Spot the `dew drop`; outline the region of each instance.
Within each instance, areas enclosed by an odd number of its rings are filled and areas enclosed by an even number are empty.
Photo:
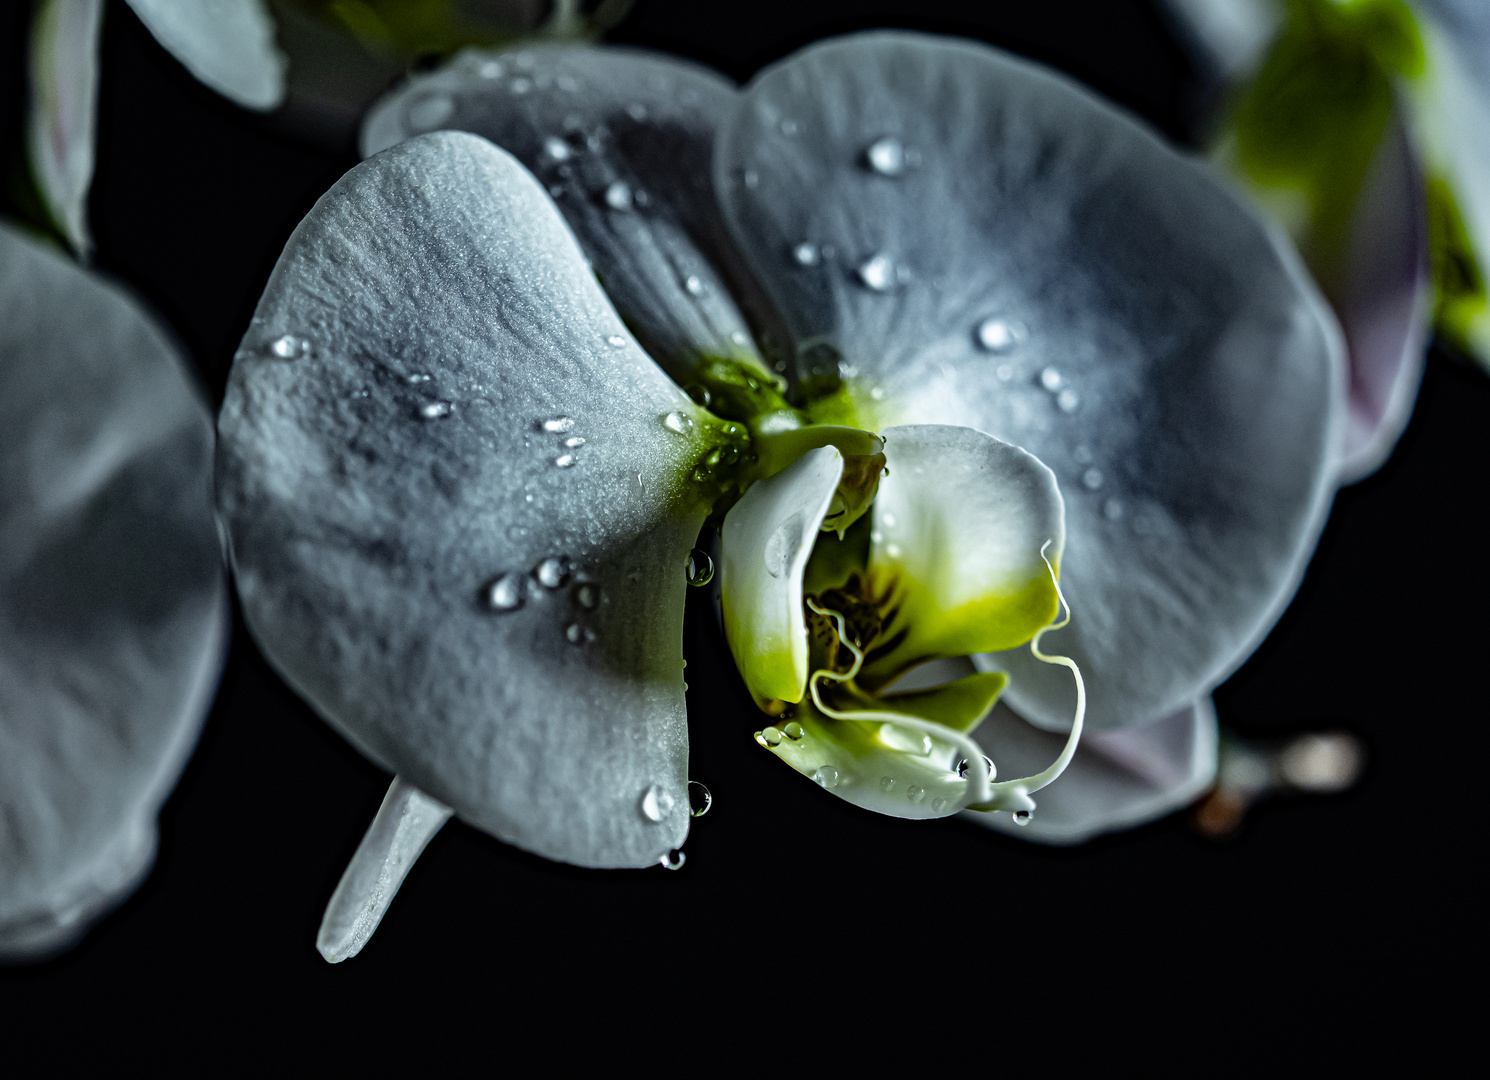
[[[796,137],[800,131],[800,125],[796,120],[788,118],[781,121],[780,126],[780,131],[783,136],[790,138]]]
[[[563,556],[550,556],[541,560],[533,569],[533,577],[545,588],[551,590],[561,588],[569,581],[572,574],[572,565],[569,559]]]
[[[698,548],[694,548],[689,554],[686,564],[686,573],[688,584],[692,586],[699,587],[709,584],[714,576],[714,568],[711,557],[708,553]]]
[[[451,416],[453,409],[451,403],[444,401],[428,402],[419,408],[419,415],[425,419],[441,419]]]
[[[745,187],[749,189],[754,189],[758,187],[760,178],[758,173],[754,170],[746,169],[743,174],[742,179]]]
[[[796,263],[802,266],[814,266],[819,264],[821,256],[819,248],[810,242],[803,242],[796,245],[793,249],[792,254]]]
[[[1013,812],[1012,819],[1015,825],[1023,827],[1027,826],[1031,823],[1033,815],[1031,811],[1027,810],[1019,810]]]
[[[730,337],[731,341],[737,345],[744,346],[748,344],[748,337],[744,331],[738,329],[731,332]]]
[[[701,782],[689,780],[687,786],[690,808],[690,816],[697,818],[705,815],[711,809],[713,798],[710,789]]]
[[[857,268],[857,274],[862,284],[873,291],[882,292],[890,290],[895,283],[896,275],[894,263],[888,254],[880,252],[868,259]]]
[[[285,360],[303,358],[311,352],[309,341],[291,334],[284,334],[270,343],[269,352],[277,358]]]
[[[789,721],[782,729],[786,738],[792,741],[799,741],[805,736],[805,731],[801,724],[795,721]]]
[[[638,102],[634,102],[627,105],[625,109],[628,116],[633,120],[639,122],[643,121],[647,118],[648,112],[646,106],[642,103]]]
[[[680,411],[671,411],[663,417],[663,425],[670,430],[679,434],[685,434],[693,428],[694,424],[690,417]]]
[[[640,802],[640,808],[643,815],[646,819],[654,823],[661,823],[672,810],[675,804],[675,799],[668,791],[659,785],[654,783],[643,792]]]
[[[685,278],[684,285],[685,289],[690,295],[699,296],[703,294],[705,290],[702,280],[696,275],[689,275]]]
[[[619,212],[628,212],[633,209],[634,201],[633,193],[629,184],[622,180],[616,180],[607,186],[604,193],[604,201],[610,208]]]
[[[556,162],[567,161],[572,155],[572,151],[568,143],[560,137],[554,136],[549,136],[544,139],[543,146],[545,156]]]
[[[1125,515],[1126,509],[1123,503],[1118,498],[1108,498],[1103,507],[1103,514],[1106,519],[1114,522],[1121,520]]]
[[[672,871],[680,870],[686,862],[686,854],[679,849],[673,849],[659,859],[659,863],[663,868]]]
[[[573,75],[562,74],[556,77],[555,83],[558,89],[563,92],[570,93],[577,92],[580,88],[580,82]]]
[[[995,353],[1007,352],[1015,347],[1026,336],[1022,324],[997,317],[991,317],[982,321],[976,329],[975,335],[979,346],[984,350]]]
[[[1057,396],[1057,405],[1063,412],[1072,413],[1076,411],[1080,404],[1080,397],[1076,390],[1070,388],[1066,388],[1061,390]]]
[[[533,87],[533,81],[529,78],[521,76],[513,79],[509,86],[510,91],[515,95],[521,96],[530,92]]]
[[[598,606],[599,600],[599,588],[595,585],[590,583],[580,584],[576,592],[576,600],[583,609],[592,610]]]
[[[584,437],[576,436],[572,436],[563,440],[562,446],[571,449],[576,449],[586,444],[586,440]]]
[[[1082,476],[1082,483],[1087,488],[1094,491],[1101,488],[1104,482],[1104,476],[1100,469],[1094,467],[1086,469]]]
[[[543,431],[560,433],[570,431],[575,426],[575,421],[572,417],[565,415],[561,415],[542,421],[540,425]]]
[[[500,62],[493,60],[482,62],[478,69],[478,74],[485,79],[495,79],[500,77],[503,73],[503,68]]]
[[[607,344],[614,348],[623,348],[626,344],[626,337],[617,334],[615,335],[610,335],[606,338]]]
[[[943,797],[938,796],[934,798],[931,804],[933,811],[939,813],[945,809],[947,805],[947,800]]]
[[[509,571],[496,578],[485,586],[482,591],[482,601],[489,610],[496,612],[510,612],[521,608],[525,601],[526,583],[525,576],[517,571]]]
[[[879,785],[882,790],[888,792],[894,788],[896,782],[894,778],[889,776],[884,776],[880,778]]]
[[[556,468],[563,469],[573,468],[578,462],[577,458],[574,454],[568,453],[557,455],[553,460],[553,464]]]
[[[415,373],[407,376],[406,381],[410,384],[421,384],[431,382],[431,376],[423,373]]]
[[[436,129],[450,118],[455,110],[455,103],[449,95],[442,93],[435,93],[421,97],[410,104],[405,115],[408,126],[415,131],[426,132]]]
[[[1053,367],[1046,367],[1040,374],[1040,382],[1044,389],[1052,393],[1061,389],[1065,383],[1064,377]]]
[[[1013,376],[1013,369],[1011,365],[1005,364],[997,366],[996,373],[997,378],[1002,381],[1009,381]]]
[[[768,748],[773,748],[779,745],[783,737],[782,732],[774,726],[769,726],[756,733],[755,738],[759,744]]]
[[[864,154],[865,163],[872,172],[885,177],[898,177],[904,173],[907,163],[907,155],[903,144],[896,138],[887,136],[879,139],[869,145]]]
[[[925,788],[914,784],[908,788],[906,793],[908,801],[918,805],[924,801],[926,797],[926,792]]]
[[[812,779],[825,789],[834,789],[839,783],[839,774],[837,769],[831,766],[825,765],[815,770]]]
[[[565,635],[568,641],[574,644],[582,644],[586,639],[586,632],[584,627],[577,623],[572,623],[566,628]]]

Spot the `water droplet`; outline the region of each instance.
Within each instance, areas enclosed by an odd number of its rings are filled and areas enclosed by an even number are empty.
[[[560,433],[569,431],[575,426],[575,421],[572,417],[565,415],[561,415],[542,421],[540,425],[543,431]]]
[[[1090,464],[1093,460],[1092,452],[1088,446],[1084,444],[1079,444],[1072,450],[1072,456],[1074,461],[1079,464]]]
[[[877,401],[882,400],[886,397],[886,390],[880,386],[875,386],[870,391],[870,395],[872,399]]]
[[[687,785],[690,807],[690,816],[697,818],[705,815],[710,809],[712,805],[712,794],[709,788],[701,782],[690,780]]]
[[[577,457],[573,454],[565,453],[557,456],[553,459],[553,464],[556,468],[565,469],[574,467],[578,462]]]
[[[568,641],[575,644],[579,644],[583,642],[585,637],[585,632],[583,627],[577,623],[573,623],[566,628],[565,635]]]
[[[533,81],[526,77],[516,77],[509,85],[510,91],[515,95],[524,95],[531,91],[533,87]]]
[[[891,543],[886,546],[886,554],[892,558],[897,558],[902,554],[902,550],[899,544]]]
[[[503,68],[500,62],[493,60],[489,60],[479,64],[478,73],[483,79],[495,79],[500,77],[503,73]]]
[[[888,792],[894,788],[896,782],[894,778],[889,776],[884,776],[880,778],[879,785],[882,790]]]
[[[999,380],[1004,381],[1008,381],[1012,378],[1014,373],[1011,365],[1003,364],[996,367],[996,375]]]
[[[1022,324],[995,317],[990,317],[981,322],[978,326],[975,334],[978,345],[984,350],[995,353],[1007,352],[1015,347],[1026,336]]]
[[[966,779],[969,771],[969,761],[965,758],[960,758],[957,763],[954,771],[959,778]],[[981,755],[988,775],[991,778],[995,776],[995,769],[993,761],[985,755]]]
[[[586,583],[580,585],[576,592],[576,600],[583,609],[592,610],[598,606],[599,600],[599,589],[594,584]]]
[[[1124,517],[1126,512],[1124,504],[1118,498],[1110,498],[1104,503],[1103,512],[1105,518],[1111,521],[1119,521]]]
[[[804,266],[814,266],[820,263],[820,251],[817,246],[809,242],[803,242],[798,244],[793,248],[792,255],[797,264]]]
[[[410,104],[405,115],[408,126],[415,131],[426,132],[436,129],[450,118],[455,110],[454,100],[446,93],[434,93],[419,98]]]
[[[640,809],[645,818],[651,822],[658,823],[662,822],[672,810],[675,804],[675,798],[660,785],[654,783],[643,792],[640,802]]]
[[[630,118],[635,121],[640,122],[646,119],[648,114],[646,106],[642,103],[638,102],[627,104],[625,111]]]
[[[871,170],[881,176],[892,177],[900,176],[904,172],[906,165],[906,155],[903,145],[898,139],[891,137],[884,137],[877,140],[868,147],[865,153],[865,160]]]
[[[789,721],[782,729],[786,738],[792,741],[799,741],[804,737],[805,731],[801,724],[795,721]]]
[[[1012,817],[1013,823],[1018,826],[1027,826],[1031,823],[1033,815],[1031,811],[1027,810],[1019,810],[1013,812]]]
[[[712,580],[714,575],[714,567],[710,555],[701,549],[695,547],[689,554],[686,565],[686,574],[689,585],[699,587],[709,584]]]
[[[626,338],[622,335],[617,334],[606,337],[607,344],[614,348],[621,348],[626,346]]]
[[[703,294],[705,290],[702,280],[696,275],[688,275],[684,282],[685,289],[690,295],[699,296]]]
[[[882,292],[890,290],[895,282],[895,269],[893,261],[888,254],[881,252],[874,255],[859,266],[856,272],[863,285],[872,290]]]
[[[1044,389],[1052,393],[1058,391],[1064,386],[1065,380],[1058,370],[1053,367],[1046,367],[1040,374],[1040,382]]]
[[[774,531],[765,544],[763,558],[768,573],[773,577],[780,577],[786,570],[789,562],[800,540],[801,526],[801,514],[794,514]]]
[[[731,332],[730,337],[732,342],[738,345],[744,346],[748,344],[748,335],[742,330],[737,329]]]
[[[521,608],[525,602],[526,584],[525,576],[517,571],[510,571],[499,576],[485,586],[482,591],[482,599],[485,606],[494,612],[509,612]]]
[[[629,184],[622,180],[616,180],[607,186],[604,195],[604,201],[611,209],[621,212],[628,212],[633,209],[634,199],[633,193]]]
[[[551,590],[557,589],[567,584],[572,574],[572,564],[568,558],[563,556],[550,556],[541,560],[533,569],[533,575],[540,585]]]
[[[430,375],[422,373],[415,373],[407,376],[406,381],[410,384],[419,384],[428,383],[431,379]]]
[[[690,417],[680,411],[671,411],[663,417],[663,426],[676,433],[684,434],[691,430],[694,425]]]
[[[584,437],[576,436],[572,436],[563,440],[562,446],[571,449],[575,449],[584,445],[587,441]]]
[[[926,797],[926,792],[925,788],[914,784],[908,788],[906,793],[908,801],[918,805],[924,801]]]
[[[759,174],[754,170],[746,169],[742,177],[745,188],[754,189],[759,186]]]
[[[1102,487],[1104,480],[1104,476],[1101,470],[1093,467],[1086,469],[1082,476],[1082,482],[1087,489],[1095,491]]]
[[[580,88],[580,82],[575,77],[566,74],[562,74],[556,77],[555,83],[558,89],[566,93],[570,93],[577,92]]]
[[[673,849],[659,859],[659,864],[665,869],[673,871],[680,870],[686,861],[686,854],[679,849]]]
[[[285,334],[271,341],[268,351],[277,358],[289,360],[302,358],[310,354],[310,343],[304,339],[291,334]]]
[[[451,403],[444,401],[428,402],[419,408],[419,415],[425,419],[439,419],[449,417],[453,410]]]
[[[568,160],[572,155],[572,151],[569,145],[562,138],[555,136],[549,136],[544,139],[543,145],[544,153],[551,161],[560,162]]]
[[[1080,403],[1079,394],[1074,389],[1066,388],[1061,390],[1057,396],[1057,405],[1063,412],[1072,413],[1076,411]]]
[[[931,807],[934,812],[941,812],[947,807],[947,800],[943,797],[938,796],[932,800]]]
[[[839,783],[839,774],[837,769],[831,766],[825,765],[815,770],[812,779],[825,789],[834,789]]]
[[[782,732],[774,726],[769,726],[756,733],[755,739],[759,744],[768,748],[773,748],[779,745],[783,737]]]

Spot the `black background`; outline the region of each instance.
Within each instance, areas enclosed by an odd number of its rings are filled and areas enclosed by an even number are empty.
[[[265,665],[238,621],[224,679],[197,753],[162,815],[159,861],[143,888],[65,957],[0,974],[0,1070],[57,1071],[141,1062],[211,1073],[235,1066],[510,1071],[523,1050],[546,1055],[541,1072],[571,1072],[591,1061],[670,1073],[713,1073],[759,1053],[805,1069],[838,1070],[868,1052],[884,1070],[1011,1070],[1033,1060],[1064,1074],[1078,1061],[1122,1073],[1328,1070],[1402,1050],[1426,1057],[1464,1036],[1470,998],[1444,974],[1469,965],[1471,869],[1482,856],[1484,614],[1490,594],[1480,514],[1490,468],[1490,383],[1478,369],[1435,349],[1410,429],[1381,473],[1342,493],[1299,595],[1265,645],[1216,695],[1223,722],[1251,735],[1341,724],[1366,738],[1372,761],[1362,785],[1344,797],[1263,805],[1229,844],[1200,840],[1180,816],[1071,851],[1037,849],[962,823],[884,820],[833,798],[756,749],[750,735],[759,726],[698,593],[692,596],[687,641],[692,774],[714,790],[714,810],[694,825],[683,871],[597,872],[546,863],[454,822],[432,842],[363,955],[333,968],[313,950],[321,911],[389,782],[321,723]],[[214,401],[263,283],[295,222],[355,159],[349,148],[311,147],[200,87],[116,1],[104,24],[98,169],[90,206],[100,270],[132,286],[176,331]],[[1156,15],[1140,1],[854,3],[642,1],[613,37],[709,62],[739,80],[817,37],[872,26],[916,27],[977,37],[1067,70],[1180,140],[1192,138],[1207,93]],[[4,5],[2,146],[20,144],[26,3]]]

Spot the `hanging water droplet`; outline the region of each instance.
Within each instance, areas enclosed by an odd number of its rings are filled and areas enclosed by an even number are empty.
[[[1100,489],[1104,482],[1104,476],[1100,469],[1094,467],[1088,469],[1083,473],[1082,478],[1083,485],[1090,490],[1094,491]]]
[[[694,424],[690,417],[680,411],[671,411],[663,417],[663,425],[670,430],[679,434],[685,434],[693,428]]]
[[[614,348],[623,348],[626,344],[626,338],[622,335],[615,334],[607,336],[606,340],[608,345]]]
[[[271,341],[268,351],[277,358],[286,360],[302,358],[310,354],[310,346],[307,340],[292,334],[285,334]]]
[[[805,731],[801,724],[795,721],[789,721],[782,729],[786,738],[792,741],[799,741],[804,737]]]
[[[960,758],[957,763],[954,771],[959,778],[966,779],[969,772],[969,763],[967,758]],[[982,755],[982,760],[984,763],[987,773],[990,778],[994,777],[996,772],[994,764],[986,755]]]
[[[573,454],[566,453],[556,456],[553,460],[553,464],[556,468],[563,469],[573,468],[578,462],[577,457]]]
[[[895,266],[890,256],[883,251],[872,256],[858,267],[857,274],[863,285],[874,291],[882,292],[890,290],[895,283]]]
[[[710,809],[712,805],[712,794],[709,788],[701,782],[690,780],[687,786],[690,808],[690,816],[697,818],[705,815]]]
[[[434,93],[419,98],[410,104],[405,114],[407,124],[412,131],[427,132],[436,129],[450,118],[455,110],[455,103],[449,95],[442,93]]]
[[[675,799],[669,792],[658,784],[654,783],[643,792],[640,802],[640,808],[643,815],[646,819],[654,823],[661,823],[672,810],[675,804]]]
[[[1044,389],[1052,393],[1058,391],[1064,386],[1065,380],[1058,370],[1053,367],[1046,367],[1040,374],[1040,382]]]
[[[572,564],[568,558],[563,556],[550,556],[541,560],[533,569],[533,577],[545,588],[551,590],[561,588],[569,581],[572,574]]]
[[[894,778],[889,776],[884,776],[880,778],[879,785],[882,790],[888,792],[894,788],[896,782]]]
[[[673,849],[659,859],[659,864],[665,869],[673,871],[680,870],[686,861],[686,854],[679,849]]]
[[[875,386],[870,391],[870,395],[872,399],[877,401],[882,400],[886,397],[886,391],[884,387],[880,386]]]
[[[1012,349],[1022,340],[1025,334],[1022,324],[997,317],[991,317],[982,321],[978,326],[975,334],[977,342],[982,349],[995,353],[1007,352]]]
[[[1080,398],[1078,392],[1070,387],[1061,390],[1057,396],[1057,405],[1063,412],[1072,413],[1076,411],[1080,403]]]
[[[482,591],[482,599],[485,606],[495,612],[509,612],[521,608],[525,602],[526,582],[525,576],[517,571],[510,571],[499,576],[485,586]]]
[[[903,173],[906,165],[906,154],[902,143],[894,137],[883,137],[872,143],[865,152],[865,160],[871,170],[881,176],[896,177]]]
[[[686,564],[686,576],[689,585],[699,587],[709,584],[712,580],[714,575],[714,567],[710,555],[701,549],[695,547],[689,554]]]
[[[702,280],[696,275],[689,275],[685,278],[684,285],[685,289],[690,295],[699,296],[703,294],[705,290]]]
[[[1029,825],[1032,820],[1032,812],[1028,810],[1018,810],[1013,812],[1012,819],[1015,825],[1023,827]]]
[[[801,266],[814,266],[820,263],[820,251],[817,246],[809,242],[801,242],[794,247],[792,253],[794,260]]]
[[[621,212],[628,212],[633,209],[634,199],[633,193],[629,184],[622,180],[616,180],[607,186],[604,195],[604,201],[611,209]]]
[[[759,744],[768,748],[773,748],[779,745],[783,736],[781,731],[773,726],[769,726],[756,733],[755,738]]]
[[[918,805],[924,801],[926,797],[926,792],[925,788],[914,784],[908,788],[906,793],[908,801]]]
[[[1125,515],[1125,507],[1121,500],[1114,498],[1110,498],[1104,503],[1103,512],[1105,518],[1111,521],[1120,521]]]
[[[439,419],[449,417],[453,410],[451,403],[444,401],[428,402],[419,408],[419,415],[425,419]]]
[[[839,783],[839,774],[836,768],[825,764],[814,771],[812,779],[822,787],[826,789],[834,789]]]
[[[592,610],[598,606],[599,600],[599,588],[592,583],[583,583],[576,591],[576,600],[583,609]]]
[[[554,136],[549,136],[544,139],[543,145],[544,153],[551,161],[560,162],[568,160],[572,155],[572,150],[568,143],[560,137]]]
[[[560,433],[569,431],[575,426],[575,421],[572,417],[565,415],[561,415],[542,421],[540,425],[543,431]]]

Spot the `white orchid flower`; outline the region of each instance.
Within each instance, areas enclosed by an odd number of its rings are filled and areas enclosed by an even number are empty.
[[[1343,406],[1338,331],[1292,257],[1207,171],[1068,81],[979,45],[887,32],[814,46],[765,73],[743,93],[695,66],[625,49],[564,48],[466,55],[390,96],[366,121],[366,160],[323,197],[286,246],[235,363],[219,424],[218,492],[247,621],[270,660],[328,720],[397,778],[328,910],[319,948],[338,961],[364,945],[414,857],[451,813],[527,851],[585,866],[675,865],[689,824],[681,645],[685,565],[704,521],[717,521],[724,625],[745,681],[772,719],[759,741],[838,796],[887,813],[1010,820],[1061,767],[1081,772],[1079,683],[1039,677],[1051,656],[1035,638],[1058,614],[1057,568],[1078,612],[1063,637],[1093,690],[1090,719],[1103,729],[1135,728],[1128,757],[1169,761],[1175,741],[1206,745],[1176,776],[1150,772],[1120,793],[1121,811],[1155,813],[1209,778],[1203,694],[1248,652],[1291,593],[1326,510]],[[921,662],[979,653],[998,670],[911,692],[895,678]],[[1023,733],[975,743],[971,731],[1006,682]],[[999,759],[1058,728],[1060,745],[1021,773]],[[1072,828],[1051,785],[1027,834]]]
[[[212,436],[208,409],[168,338],[129,296],[9,226],[0,223],[0,960],[31,960],[66,948],[97,918],[134,890],[155,857],[157,812],[176,781],[206,716],[226,646],[228,606],[211,494]]]

